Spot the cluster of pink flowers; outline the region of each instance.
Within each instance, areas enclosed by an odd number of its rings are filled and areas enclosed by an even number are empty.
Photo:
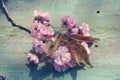
[[[77,65],[74,60],[72,59],[72,56],[71,54],[66,46],[59,46],[58,49],[53,53],[52,56],[51,56],[54,61],[54,66],[56,71],[58,71],[58,72],[66,71],[67,69],[71,67],[71,68],[74,67]],[[73,61],[72,60],[73,60]]]
[[[56,32],[50,28],[49,18],[49,14],[48,13],[44,13],[40,11],[36,10],[34,12],[34,20],[31,26],[30,25],[31,31],[31,35],[33,39],[32,44],[36,52],[34,53],[29,53],[28,56],[30,59],[30,61],[32,61],[36,64],[38,64],[40,60],[39,59],[37,55],[38,54],[43,55],[41,54],[46,54],[48,52],[49,48],[49,47],[46,42],[46,41],[50,41],[50,43],[54,43],[58,37],[54,36]],[[70,68],[72,68],[78,65],[76,64],[78,63],[76,63],[74,58],[67,47],[64,45],[59,44],[59,45],[55,51],[48,57],[51,59],[52,59],[52,64],[55,70],[59,72],[61,72],[65,71]],[[88,25],[84,23],[79,27],[75,19],[69,16],[64,16],[61,18],[62,28],[66,28],[67,30],[66,35],[69,36],[73,34],[80,34],[85,36],[89,36],[89,29]],[[81,45],[83,45],[85,48],[88,54],[90,54],[90,50],[87,43],[86,42],[82,42]]]
[[[35,49],[37,53],[41,54],[46,53],[48,49],[46,44],[45,43],[44,44],[42,40],[34,39],[33,40],[32,44]]]
[[[51,30],[50,30],[48,26],[46,26],[43,24],[36,21],[31,25],[31,34],[33,38],[38,38],[36,39],[44,40],[46,36],[51,36],[55,33]]]

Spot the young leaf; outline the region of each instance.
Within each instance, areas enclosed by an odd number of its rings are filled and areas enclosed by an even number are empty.
[[[67,42],[67,46],[72,54],[72,55],[79,66],[81,61],[82,62],[83,62],[91,67],[93,67],[91,64],[89,60],[89,57],[85,48],[83,48],[85,47],[79,44],[72,44],[72,43],[67,41],[66,44]]]
[[[91,67],[93,67],[89,60],[89,57],[85,48],[83,48],[85,47],[79,44],[76,44],[75,48],[76,46],[76,48],[79,52],[81,57],[84,61],[85,63]]]
[[[80,34],[74,34],[70,36],[72,39],[76,39],[82,42],[82,41],[87,42],[94,42],[100,39],[97,38],[94,38],[90,36],[84,36]]]
[[[77,52],[74,46],[72,46],[74,45],[69,42],[67,42],[67,46],[68,48],[71,53],[71,54],[74,58],[78,65],[80,65],[81,59],[79,52]]]
[[[49,56],[50,55],[56,50],[60,43],[60,39],[59,38],[57,39],[56,40],[53,44],[51,44],[50,48],[46,54],[46,56]]]

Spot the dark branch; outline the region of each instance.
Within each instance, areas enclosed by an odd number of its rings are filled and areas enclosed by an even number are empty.
[[[17,27],[21,30],[23,30],[29,33],[31,33],[30,30],[22,26],[15,23],[13,19],[10,15],[5,5],[3,0],[2,1],[2,11],[6,17],[8,21],[12,24],[13,27]]]

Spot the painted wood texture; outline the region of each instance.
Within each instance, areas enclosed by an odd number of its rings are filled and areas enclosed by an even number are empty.
[[[35,64],[34,66],[27,66],[24,64],[28,63],[27,58],[27,54],[31,49],[32,47],[30,43],[31,42],[31,38],[29,34],[23,31],[21,31],[17,28],[13,28],[9,22],[6,19],[1,10],[0,13],[0,75],[3,75],[7,77],[7,80],[59,80],[120,80],[120,4],[119,6],[120,0],[46,0],[7,0],[9,1],[5,3],[11,15],[17,23],[29,28],[29,26],[32,22],[33,16],[33,9],[37,9],[50,12],[51,16],[50,20],[52,24],[59,26],[60,24],[60,17],[63,15],[68,15],[76,18],[79,25],[83,22],[88,23],[90,26],[90,32],[92,36],[100,38],[100,41],[95,43],[91,48],[92,52],[90,56],[91,61],[94,66],[94,68],[88,68],[88,67],[84,70],[77,67],[78,68],[71,69],[64,73],[58,73],[54,71],[49,67],[41,68],[42,67],[36,68]],[[96,48],[95,45],[99,45]]]

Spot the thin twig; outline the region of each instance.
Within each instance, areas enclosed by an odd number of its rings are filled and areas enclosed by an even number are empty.
[[[6,6],[5,5],[4,1],[2,0],[2,11],[6,17],[8,21],[12,24],[13,27],[17,27],[21,30],[28,32],[26,33],[31,33],[30,30],[20,25],[16,24],[11,16],[10,17],[9,11],[8,11]]]

